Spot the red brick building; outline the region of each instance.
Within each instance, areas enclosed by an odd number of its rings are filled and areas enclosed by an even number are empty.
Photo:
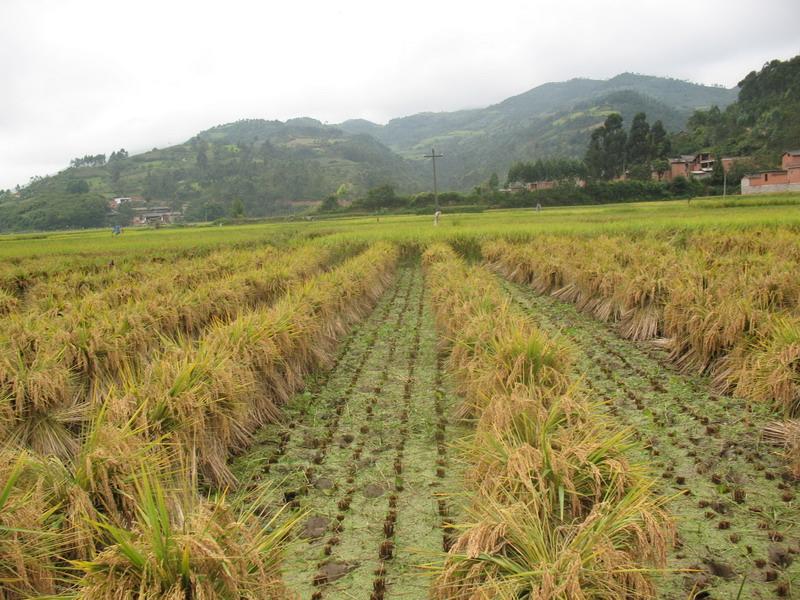
[[[741,181],[741,188],[742,194],[750,194],[789,191],[800,191],[800,150],[783,152],[781,163],[782,169],[771,170],[745,175]]]

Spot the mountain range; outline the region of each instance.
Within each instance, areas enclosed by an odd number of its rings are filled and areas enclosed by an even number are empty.
[[[193,219],[227,213],[233,203],[241,203],[248,216],[272,215],[296,211],[299,204],[337,193],[343,198],[356,197],[379,184],[390,183],[405,194],[431,189],[430,165],[422,156],[434,147],[445,155],[439,164],[440,189],[468,190],[497,173],[502,181],[513,161],[551,157],[582,158],[591,132],[612,112],[620,112],[628,123],[637,112],[646,112],[649,121],[661,120],[668,131],[681,131],[694,111],[714,106],[725,107],[736,101],[738,89],[701,85],[675,79],[624,73],[608,80],[580,79],[544,84],[488,107],[448,112],[427,112],[393,119],[384,125],[357,118],[329,126],[309,117],[280,121],[250,119],[213,127],[200,133],[184,143],[131,156],[118,154],[111,160],[70,167],[53,176],[37,179],[17,193],[0,196],[0,229],[47,228],[71,223],[58,218],[54,226],[47,211],[66,210],[87,200],[120,196],[141,196],[154,203],[183,208]]]
[[[441,171],[444,187],[462,190],[484,181],[493,171],[503,176],[512,161],[550,157],[579,158],[583,156],[591,130],[600,124],[608,114],[619,111],[628,123],[637,112],[645,112],[651,122],[661,120],[668,131],[680,131],[695,110],[714,106],[725,107],[736,100],[737,89],[699,85],[680,80],[625,73],[608,80],[579,79],[545,84],[486,108],[440,113],[423,113],[391,120],[384,127],[364,120],[346,121],[337,126],[348,133],[369,134],[406,159],[417,160],[434,146],[446,155]]]

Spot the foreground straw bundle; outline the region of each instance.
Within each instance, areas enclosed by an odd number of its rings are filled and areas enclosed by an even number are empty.
[[[433,592],[440,600],[533,597],[542,599],[609,598],[649,598],[655,596],[650,577],[654,568],[663,566],[674,535],[672,525],[642,466],[631,463],[625,455],[632,441],[608,422],[574,382],[569,381],[569,353],[561,340],[550,339],[514,308],[487,270],[466,266],[449,248],[435,244],[423,255],[438,323],[453,345],[449,365],[468,401],[462,412],[478,419],[475,436],[466,444],[466,456],[473,466],[468,478],[475,497],[470,509],[470,522],[460,526],[463,531],[449,551]]]

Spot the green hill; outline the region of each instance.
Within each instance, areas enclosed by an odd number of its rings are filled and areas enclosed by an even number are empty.
[[[423,165],[406,161],[370,136],[349,134],[311,119],[294,119],[289,121],[244,120],[206,130],[185,143],[128,157],[109,159],[104,165],[71,167],[53,176],[36,180],[21,190],[18,197],[7,194],[0,202],[0,229],[43,229],[102,225],[105,219],[95,211],[93,218],[87,218],[84,205],[89,197],[94,198],[93,208],[98,209],[97,199],[139,195],[151,203],[183,210],[189,220],[206,220],[228,215],[237,201],[241,202],[246,216],[270,216],[297,212],[309,201],[319,200],[339,190],[354,197],[386,182],[393,182],[402,191],[414,191],[419,185]],[[69,193],[70,185],[86,181],[88,193]]]
[[[344,122],[339,127],[350,132],[367,132],[408,159],[418,160],[433,144],[446,155],[441,171],[444,186],[463,190],[486,180],[492,172],[503,173],[513,160],[528,160],[550,156],[578,158],[583,156],[591,130],[602,123],[610,112],[620,112],[628,122],[637,112],[645,112],[651,122],[661,120],[669,132],[681,130],[696,109],[730,105],[736,98],[737,90],[695,84],[679,80],[625,73],[608,80],[574,79],[565,82],[547,83],[486,108],[439,113],[423,113],[391,120],[384,126],[361,120]]]
[[[739,84],[740,90],[738,100],[723,110],[716,108],[698,111],[689,119],[686,131],[674,137],[674,145],[680,151],[693,151],[704,150],[731,156],[752,156],[754,164],[769,167],[778,164],[780,155],[785,151],[800,148],[800,55],[786,61],[774,60],[768,63],[759,71],[750,72]]]
[[[559,83],[548,83],[485,108],[439,113],[422,113],[392,120],[383,126],[358,118],[331,127],[308,117],[282,121],[250,119],[213,127],[178,145],[130,156],[122,153],[77,163],[55,175],[35,180],[16,194],[0,194],[0,230],[97,226],[108,222],[104,202],[116,196],[141,196],[151,203],[183,210],[189,221],[215,218],[243,210],[246,216],[268,216],[291,213],[337,192],[345,199],[363,196],[368,189],[390,182],[402,194],[430,189],[430,167],[422,157],[433,145],[447,156],[441,163],[441,189],[467,190],[484,181],[495,171],[503,178],[512,162],[553,156],[578,158],[583,155],[592,129],[601,124],[609,112],[620,112],[628,121],[636,112],[646,112],[651,122],[660,119],[671,132],[682,129],[694,109],[728,105],[735,99],[736,91],[655,77],[623,74],[608,80],[575,79]]]

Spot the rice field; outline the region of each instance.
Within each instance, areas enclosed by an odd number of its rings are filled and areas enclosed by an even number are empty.
[[[447,215],[437,228],[424,216],[383,217],[150,231],[68,233],[0,238],[0,598],[157,599],[513,599],[800,598],[800,206],[782,196],[753,203],[698,201]]]

